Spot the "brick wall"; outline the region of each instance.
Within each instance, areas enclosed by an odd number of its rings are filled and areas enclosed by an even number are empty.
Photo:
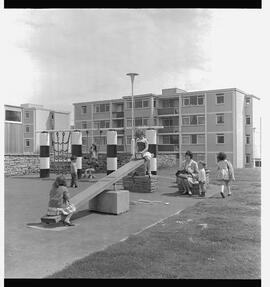
[[[39,155],[5,155],[4,160],[4,170],[5,176],[20,175],[34,174],[39,173]]]

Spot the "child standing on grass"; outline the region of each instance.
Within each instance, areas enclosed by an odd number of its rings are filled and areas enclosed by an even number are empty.
[[[205,197],[206,189],[205,184],[206,186],[206,170],[205,172],[206,163],[202,161],[199,161],[198,164],[199,171],[198,175],[199,187],[199,192],[201,197]]]
[[[227,157],[225,153],[221,152],[217,155],[217,180],[220,182],[221,186],[221,190],[220,195],[221,193],[222,198],[225,198],[224,191],[224,186],[226,186],[228,192],[228,196],[232,195],[231,194],[230,183],[232,180],[235,180],[234,174],[234,170],[232,164],[226,159]]]
[[[48,216],[62,215],[66,216],[63,222],[65,226],[66,225],[70,226],[74,226],[74,224],[70,222],[70,219],[76,209],[75,206],[70,203],[70,198],[68,190],[66,186],[66,180],[64,176],[62,175],[63,176],[58,176],[53,184],[50,192],[50,196],[47,213]]]
[[[78,187],[77,180],[77,172],[76,159],[78,159],[74,156],[72,156],[71,159],[71,183],[70,187],[74,187],[72,186],[74,185],[76,189]]]

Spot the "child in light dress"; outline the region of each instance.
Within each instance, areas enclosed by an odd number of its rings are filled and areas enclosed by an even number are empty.
[[[225,153],[221,152],[217,155],[217,179],[220,183],[221,187],[220,195],[221,193],[222,198],[225,198],[224,191],[224,189],[225,185],[228,192],[228,196],[231,196],[231,193],[230,182],[235,180],[234,174],[234,170],[232,164],[226,159],[227,157]]]
[[[201,197],[205,197],[206,191],[206,186],[205,188],[206,182],[206,170],[205,172],[206,163],[202,161],[199,161],[198,164],[199,171],[198,176],[199,188],[199,192]]]
[[[50,197],[48,205],[47,215],[52,216],[61,215],[65,217],[64,222],[63,220],[64,225],[70,226],[74,226],[74,225],[70,220],[71,217],[76,210],[75,206],[74,205],[70,203],[70,196],[68,190],[66,186],[66,180],[64,176],[62,175],[63,176],[58,176],[53,184],[51,189],[50,192]]]

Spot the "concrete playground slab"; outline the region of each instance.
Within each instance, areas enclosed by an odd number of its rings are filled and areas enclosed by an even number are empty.
[[[113,215],[90,212],[88,208],[88,201],[78,211],[73,220],[75,227],[67,227],[58,223],[54,226],[45,226],[39,221],[46,211],[49,198],[49,192],[52,182],[35,177],[31,178],[11,177],[5,178],[5,278],[42,278],[62,269],[74,261],[84,257],[88,254],[102,250],[113,244],[126,239],[131,235],[137,234],[163,220],[202,200],[208,200],[206,198],[179,196],[174,174],[167,174],[160,170],[159,189],[154,193],[130,193],[130,211],[119,215]],[[68,188],[72,196],[88,187],[93,183],[86,181],[81,181],[78,188]],[[217,186],[211,186],[206,196],[211,196],[217,192]],[[105,176],[100,173],[99,177]]]

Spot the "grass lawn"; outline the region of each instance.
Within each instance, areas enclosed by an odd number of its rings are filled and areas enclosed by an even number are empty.
[[[178,215],[173,216],[135,236],[130,236],[126,241],[115,244],[103,251],[97,252],[75,262],[63,270],[54,274],[49,278],[157,278],[222,279],[260,279],[260,245],[261,235],[260,226],[261,204],[260,169],[238,169],[236,173],[236,180],[233,184],[232,191],[233,195],[224,199],[218,194],[199,203],[192,207],[186,209]]]

